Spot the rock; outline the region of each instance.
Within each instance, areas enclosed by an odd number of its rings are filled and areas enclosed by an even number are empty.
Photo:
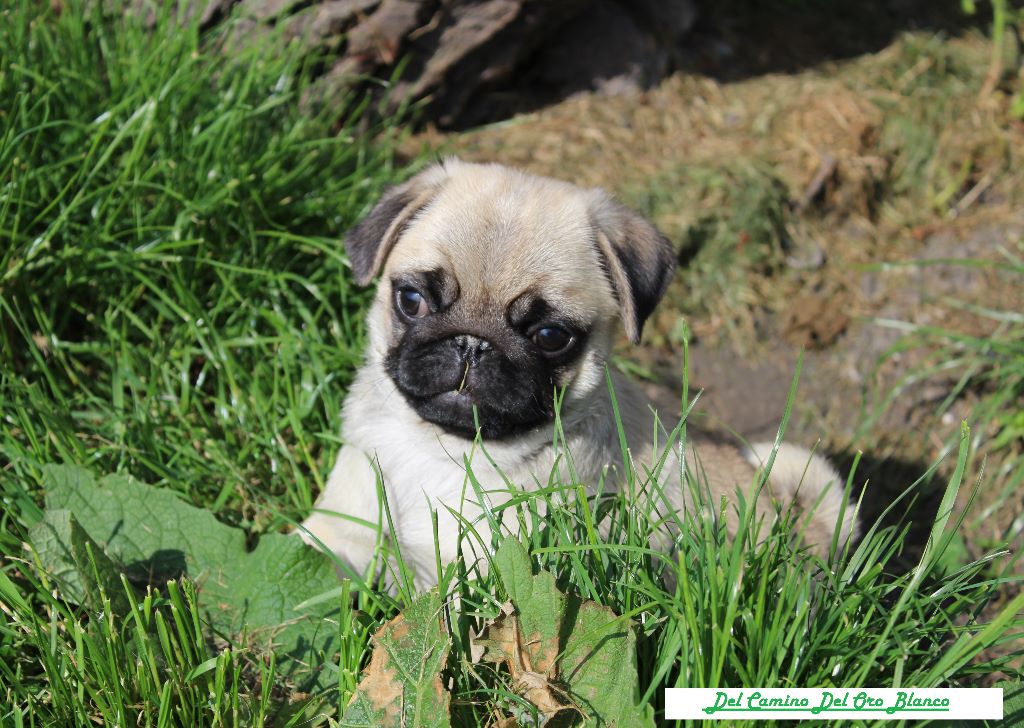
[[[485,94],[510,84],[521,67],[575,14],[586,5],[586,0],[558,0],[554,2],[539,2],[535,0],[487,0],[478,3],[456,2],[444,5],[436,18],[436,27],[411,41],[409,82],[398,87],[400,96],[416,99],[428,99],[425,109],[426,115],[443,127],[463,126],[491,120]]]

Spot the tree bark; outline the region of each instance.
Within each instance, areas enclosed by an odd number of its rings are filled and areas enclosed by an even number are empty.
[[[696,19],[695,0],[312,0],[206,0],[195,0],[202,8],[201,20],[208,28],[231,16],[239,18],[250,31],[281,24],[287,37],[330,59],[318,83],[318,95],[325,100],[358,87],[372,88],[365,79],[398,79],[387,91],[390,104],[420,102],[421,119],[444,128],[460,128],[501,118],[585,89],[624,94],[653,85],[671,69],[673,53]]]

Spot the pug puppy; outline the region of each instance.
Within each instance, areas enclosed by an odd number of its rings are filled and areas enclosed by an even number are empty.
[[[419,588],[436,583],[437,551],[443,565],[458,556],[460,519],[486,530],[482,514],[511,498],[509,483],[524,489],[540,488],[557,466],[562,482],[614,488],[626,484],[620,439],[606,382],[606,364],[620,326],[633,344],[672,278],[677,257],[670,243],[647,220],[597,189],[587,189],[493,164],[472,164],[453,159],[430,167],[386,193],[365,219],[349,231],[344,241],[356,282],[364,286],[380,273],[376,297],[367,317],[369,350],[343,405],[342,449],[315,510],[299,531],[308,542],[330,549],[349,570],[364,575],[374,556],[380,531],[397,545]],[[825,458],[786,444],[777,452],[769,483],[757,499],[757,516],[775,517],[776,502],[802,507],[801,533],[820,554],[828,548],[838,521],[843,541],[855,531],[854,510],[845,503],[842,480]],[[658,472],[659,488],[649,481],[665,447],[652,442],[653,416],[649,403],[636,386],[613,371],[611,377],[638,487],[631,497],[661,499],[654,512],[692,507],[690,490],[681,480],[682,448],[669,452]],[[772,445],[756,444],[748,451],[692,435],[688,439],[689,464],[715,504],[750,488]],[[570,481],[562,446],[552,443],[557,396],[564,443],[578,480]],[[667,529],[656,545],[668,549],[674,535]],[[466,475],[470,466],[487,503]],[[727,517],[734,531],[738,520],[731,507]],[[431,511],[437,512],[437,550]],[[386,497],[390,520],[382,511],[382,496]]]

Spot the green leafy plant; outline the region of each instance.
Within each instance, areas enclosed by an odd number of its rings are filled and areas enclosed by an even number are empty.
[[[482,660],[503,663],[508,671],[511,688],[520,701],[507,707],[514,715],[519,713],[520,721],[546,723],[562,713],[573,713],[587,724],[633,726],[653,725],[650,707],[639,704],[634,629],[629,619],[619,617],[609,608],[558,591],[552,575],[542,570],[535,576],[529,555],[517,540],[508,537],[494,554],[494,563],[509,598],[508,604],[499,616],[487,624],[477,645],[483,647]]]
[[[132,583],[160,585],[185,575],[198,585],[200,612],[211,630],[234,641],[242,634],[246,643],[277,654],[278,672],[297,685],[328,687],[332,677],[321,669],[325,655],[330,658],[337,648],[336,619],[337,605],[331,600],[305,604],[338,585],[333,562],[292,535],[265,534],[253,549],[247,548],[245,532],[219,523],[210,512],[190,506],[170,490],[151,488],[124,476],[111,475],[97,483],[86,470],[70,466],[48,466],[43,469],[46,510],[43,520],[28,531],[41,566],[58,581],[66,598],[86,605],[102,586],[104,592],[121,598],[111,604],[123,615],[127,605],[120,591],[120,574],[125,572]]]

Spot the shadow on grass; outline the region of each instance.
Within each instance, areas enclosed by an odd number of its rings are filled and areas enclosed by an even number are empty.
[[[878,458],[866,454],[861,456],[854,475],[854,489],[851,497],[855,501],[863,495],[861,501],[860,520],[862,534],[872,524],[882,519],[881,527],[907,528],[907,535],[902,549],[885,565],[888,572],[897,575],[905,573],[918,564],[932,527],[947,483],[935,473],[923,480],[912,492],[908,494],[883,518],[885,512],[909,486],[923,477],[930,467],[927,463],[890,457]],[[825,453],[844,477],[850,474],[856,455],[847,451]]]

